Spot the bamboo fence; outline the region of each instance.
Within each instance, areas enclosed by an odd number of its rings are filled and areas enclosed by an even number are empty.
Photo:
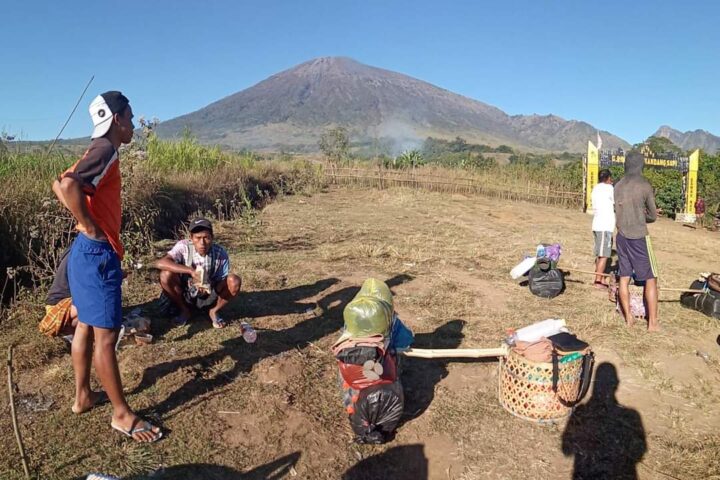
[[[394,187],[405,187],[440,192],[482,195],[505,200],[517,200],[562,206],[567,208],[582,209],[582,192],[553,190],[548,186],[539,186],[531,181],[508,183],[499,182],[490,175],[469,176],[456,174],[450,171],[435,174],[422,172],[415,169],[400,170],[380,168],[340,167],[330,165],[325,167],[324,172],[330,184],[341,186],[356,186],[383,189]]]

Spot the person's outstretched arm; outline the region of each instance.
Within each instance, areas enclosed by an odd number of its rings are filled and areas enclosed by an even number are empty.
[[[185,274],[189,275],[194,276],[195,270],[183,264],[178,263],[169,255],[167,255],[156,261],[153,265],[156,269],[168,271],[179,274]]]

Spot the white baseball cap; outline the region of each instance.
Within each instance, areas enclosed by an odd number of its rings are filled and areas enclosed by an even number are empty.
[[[129,101],[120,91],[109,91],[99,95],[93,99],[89,107],[89,112],[93,122],[94,128],[91,137],[93,139],[99,138],[105,135],[109,130],[112,124],[113,114],[120,113],[129,105]]]

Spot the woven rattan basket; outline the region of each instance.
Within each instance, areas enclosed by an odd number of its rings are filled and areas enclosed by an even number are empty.
[[[558,373],[557,392],[553,391],[553,363],[533,363],[511,349],[506,357],[501,357],[499,365],[499,400],[501,405],[512,414],[523,419],[539,423],[554,423],[564,419],[572,413],[573,408],[567,405],[574,405],[581,393],[583,369],[583,356],[567,362],[558,362]]]

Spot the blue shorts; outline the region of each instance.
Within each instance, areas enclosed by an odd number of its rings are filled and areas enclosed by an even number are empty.
[[[108,242],[93,240],[81,233],[74,241],[70,251],[68,263],[68,281],[73,304],[77,308],[79,321],[90,326],[109,329],[119,329],[122,324],[122,305],[121,288],[123,277],[119,258]]]
[[[649,235],[639,239],[629,239],[618,233],[616,239],[620,277],[630,277],[634,274],[636,280],[641,281],[657,278],[658,274],[657,265]]]

